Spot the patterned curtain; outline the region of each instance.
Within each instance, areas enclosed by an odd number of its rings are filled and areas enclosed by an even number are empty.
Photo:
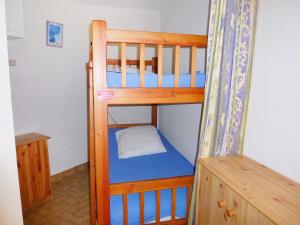
[[[201,133],[199,143],[199,158],[205,157],[225,155],[241,154],[243,147],[243,140],[247,113],[248,99],[251,76],[253,46],[254,42],[254,35],[256,20],[257,0],[211,0],[210,19],[208,39],[207,62],[207,71],[206,94],[202,118]],[[197,190],[197,182],[198,178],[196,175],[194,186],[192,200],[190,210],[189,225],[195,224],[195,194]]]

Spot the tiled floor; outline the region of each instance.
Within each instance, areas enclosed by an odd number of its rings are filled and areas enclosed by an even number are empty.
[[[89,225],[89,182],[88,173],[89,172],[85,171],[66,178],[52,185],[53,194],[51,199],[47,200],[28,210],[23,213],[24,221],[24,225]]]

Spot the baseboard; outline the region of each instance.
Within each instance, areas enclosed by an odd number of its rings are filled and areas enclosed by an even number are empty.
[[[82,164],[67,170],[51,176],[51,183],[55,183],[69,176],[82,172],[86,170],[88,170],[88,162],[83,164]]]

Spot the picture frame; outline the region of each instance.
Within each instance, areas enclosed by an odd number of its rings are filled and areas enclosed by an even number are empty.
[[[46,38],[46,45],[48,46],[62,48],[63,46],[63,24],[51,21],[47,21],[46,25],[47,29]]]

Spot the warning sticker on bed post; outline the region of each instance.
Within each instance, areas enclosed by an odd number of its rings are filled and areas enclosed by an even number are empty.
[[[112,90],[107,90],[105,91],[98,91],[98,98],[102,100],[107,99],[112,99],[114,95],[114,91]]]

